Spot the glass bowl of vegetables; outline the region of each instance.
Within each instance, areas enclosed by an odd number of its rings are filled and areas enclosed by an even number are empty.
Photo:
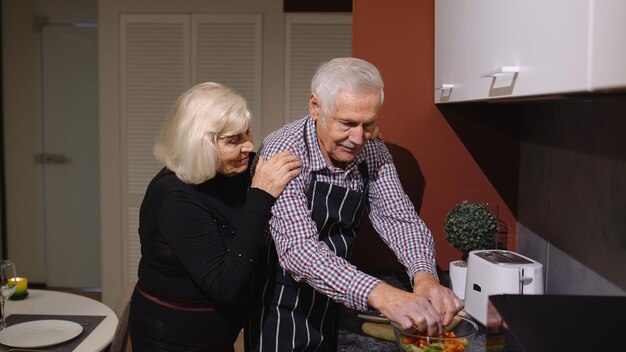
[[[401,352],[463,352],[468,351],[473,341],[478,328],[477,324],[468,318],[457,316],[451,325],[452,327],[447,327],[442,335],[436,337],[430,336],[424,336],[408,332],[404,330],[394,322],[391,323],[396,337],[396,340]]]

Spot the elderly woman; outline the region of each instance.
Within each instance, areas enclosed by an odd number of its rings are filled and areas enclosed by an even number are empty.
[[[132,296],[130,314],[130,332],[133,351],[232,351],[234,342],[247,317],[247,295],[261,240],[270,215],[270,209],[287,183],[300,172],[300,161],[290,151],[283,152],[267,160],[259,158],[253,178],[250,173],[253,145],[250,131],[251,115],[243,98],[227,87],[216,83],[202,83],[188,90],[179,98],[155,148],[155,155],[165,166],[150,182],[141,206],[139,230],[142,256],[138,270],[139,281]]]

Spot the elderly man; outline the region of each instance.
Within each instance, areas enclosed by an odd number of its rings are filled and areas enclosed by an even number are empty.
[[[309,104],[310,116],[288,124],[267,137],[260,153],[266,157],[287,149],[291,150],[303,161],[300,175],[289,183],[273,207],[269,227],[271,235],[266,248],[266,254],[253,289],[250,322],[246,336],[246,349],[252,351],[336,351],[336,302],[361,311],[374,308],[404,328],[412,328],[433,335],[438,335],[462,307],[462,302],[448,289],[439,284],[436,271],[434,246],[431,233],[416,213],[412,204],[403,190],[390,154],[381,140],[372,138],[384,96],[382,79],[378,70],[369,62],[355,58],[338,58],[321,65],[312,80]],[[405,267],[413,285],[413,293],[398,289],[360,271],[348,262],[351,246],[356,237],[360,218],[365,207],[375,229]]]

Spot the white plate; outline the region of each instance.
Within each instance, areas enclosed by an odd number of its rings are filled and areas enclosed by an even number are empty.
[[[8,327],[0,331],[0,343],[6,346],[28,348],[34,348],[48,346],[67,341],[79,335],[83,329],[81,325],[74,322],[63,320],[38,320],[16,324]]]

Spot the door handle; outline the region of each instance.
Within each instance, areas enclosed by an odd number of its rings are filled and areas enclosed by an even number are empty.
[[[519,67],[515,66],[504,66],[497,68],[481,74],[481,77],[495,77],[499,75],[506,74],[516,74],[520,72],[520,71]]]
[[[452,84],[447,84],[445,83],[440,86],[434,89],[437,90],[449,90],[453,88],[455,86]]]
[[[38,164],[64,164],[69,162],[69,158],[68,160],[64,155],[60,154],[51,154],[39,153],[35,155],[35,162]]]

